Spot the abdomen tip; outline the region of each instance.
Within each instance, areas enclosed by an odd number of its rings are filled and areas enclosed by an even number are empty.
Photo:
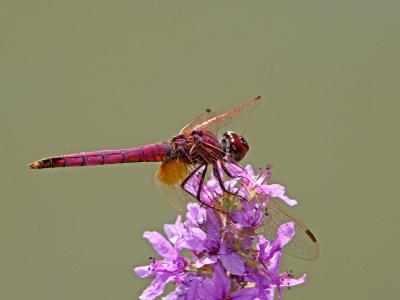
[[[34,162],[30,164],[29,163],[29,168],[32,169],[40,169],[40,163],[37,161]]]

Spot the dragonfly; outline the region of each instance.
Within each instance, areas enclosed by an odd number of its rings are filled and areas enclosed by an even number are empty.
[[[233,164],[245,170],[238,164],[246,155],[250,148],[246,138],[232,131],[225,131],[218,141],[217,136],[218,132],[239,118],[254,110],[261,101],[261,96],[256,96],[221,114],[214,113],[211,109],[207,109],[198,115],[177,134],[167,142],[150,144],[132,148],[83,152],[49,157],[33,162],[28,166],[32,169],[39,169],[90,166],[127,163],[148,162],[157,162],[161,163],[156,173],[157,186],[175,208],[180,209],[181,205],[176,203],[183,203],[182,199],[190,200],[194,198],[203,205],[223,212],[220,207],[216,208],[204,200],[205,181],[210,175],[216,178],[223,192],[227,194],[232,194],[225,186],[223,180],[224,175],[233,178],[237,177],[226,164]],[[295,237],[285,248],[285,252],[292,256],[308,260],[317,259],[319,252],[318,241],[308,227],[290,213],[280,204],[278,199],[271,198],[266,209],[266,213],[271,221],[266,227],[266,235],[272,235],[281,224],[294,221],[296,233]],[[193,180],[197,180],[196,190],[191,190],[188,186]]]

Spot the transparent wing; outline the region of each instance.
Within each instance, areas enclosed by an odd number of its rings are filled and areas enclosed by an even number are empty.
[[[271,198],[266,210],[267,220],[263,227],[263,232],[267,239],[275,239],[275,235],[279,226],[284,223],[293,222],[295,223],[295,235],[291,241],[283,248],[284,253],[288,254],[295,257],[308,260],[313,260],[317,258],[319,254],[319,246],[315,237],[309,229],[298,219],[285,210],[278,202],[278,199]]]
[[[181,129],[180,134],[186,133],[189,134],[197,125],[201,124],[206,121],[215,117],[216,115],[209,107],[202,112],[195,116],[190,123],[188,123],[185,127]]]
[[[252,98],[251,98],[244,102],[238,106],[229,110],[224,113],[216,115],[194,127],[196,129],[204,129],[212,132],[216,132],[230,124],[236,119],[252,111],[261,101],[261,96],[257,96]]]
[[[280,225],[290,222],[295,222],[295,235],[291,241],[283,248],[283,252],[289,255],[306,260],[313,260],[317,258],[319,254],[319,246],[316,238],[308,227],[301,222],[301,221],[286,210],[280,203],[278,199],[270,198],[266,209],[267,221],[262,228],[262,232],[266,237],[267,239],[272,240],[276,238],[275,234]],[[251,184],[244,184],[243,187],[248,190],[250,194],[262,196],[260,192],[256,192],[264,189],[254,180],[253,180],[251,175],[247,174],[246,180],[251,180]],[[240,168],[240,172],[247,172],[246,170],[235,163],[232,166]]]
[[[210,108],[208,108],[203,111],[194,117],[192,118],[191,122],[186,125],[180,130],[179,134],[190,134],[197,125],[202,123],[209,119],[210,119],[216,116],[216,112],[215,114]],[[162,143],[169,143],[171,139],[169,139],[171,138],[160,141]],[[214,134],[215,135],[218,133],[212,131],[210,132]]]
[[[212,176],[212,168],[207,165],[200,165],[196,166],[182,162],[176,159],[177,160],[171,160],[167,162],[163,162],[158,169],[155,178],[157,187],[162,195],[167,199],[170,204],[180,212],[184,211],[186,206],[189,201],[196,201],[197,191],[195,187],[201,186],[200,181],[206,182],[210,180]],[[207,185],[203,184],[200,194],[200,199],[212,199],[215,192],[213,188],[208,187]],[[190,175],[190,179],[186,185],[187,186],[191,184],[192,188],[187,188],[188,192],[183,189],[181,185]],[[203,176],[203,171],[205,171]]]
[[[177,160],[171,160],[167,162],[163,162],[159,167],[155,176],[156,185],[161,195],[168,201],[170,205],[176,209],[182,214],[185,210],[188,202],[195,200],[188,193],[181,188],[181,184],[196,168],[192,165],[181,162]]]
[[[180,133],[189,133],[195,129],[205,129],[211,133],[215,134],[221,129],[225,127],[231,123],[237,118],[246,114],[253,110],[261,101],[261,96],[256,96],[248,100],[236,107],[229,110],[224,113],[216,115],[211,109],[207,109],[203,112],[198,115],[188,124],[182,129]]]

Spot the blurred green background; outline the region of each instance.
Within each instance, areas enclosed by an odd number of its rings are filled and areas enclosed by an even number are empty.
[[[173,135],[198,112],[207,107],[223,111],[254,95],[262,95],[264,100],[257,110],[230,128],[245,133],[252,149],[244,162],[262,168],[267,162],[274,165],[272,181],[287,186],[288,195],[299,200],[299,206],[291,210],[313,229],[321,244],[320,259],[311,262],[285,257],[284,267],[309,276],[308,284],[285,292],[285,299],[392,299],[398,291],[399,202],[397,194],[399,158],[400,34],[399,5],[394,1],[43,1],[2,1],[0,5],[0,129],[1,133],[0,270],[0,299],[136,299],[148,282],[131,274],[132,267],[147,264],[147,258],[155,253],[142,236],[143,230],[161,230],[163,223],[173,223],[177,213],[160,197],[152,179],[158,164],[119,165],[102,167],[31,171],[26,167],[29,162],[49,155],[101,149],[135,146],[162,140]]]

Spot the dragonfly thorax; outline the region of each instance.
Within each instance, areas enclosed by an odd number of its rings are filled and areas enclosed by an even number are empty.
[[[188,134],[182,134],[178,135],[173,138],[171,143],[172,147],[172,151],[171,156],[176,157],[187,163],[194,164],[212,164],[221,159],[225,156],[221,145],[215,136],[211,133],[207,131],[203,130],[195,130]]]

